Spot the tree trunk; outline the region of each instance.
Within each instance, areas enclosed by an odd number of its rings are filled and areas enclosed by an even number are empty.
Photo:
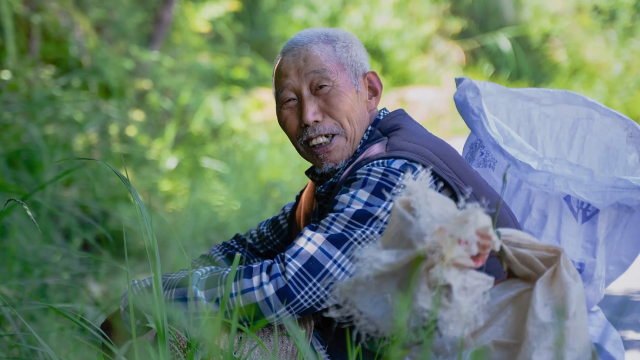
[[[6,51],[5,66],[11,68],[17,63],[17,51],[15,35],[15,29],[13,19],[13,10],[11,4],[6,0],[0,0],[0,14],[2,25]]]
[[[151,36],[149,48],[152,50],[158,50],[161,46],[167,34],[173,19],[173,12],[178,0],[163,0],[163,4],[159,10],[156,18],[153,30]]]
[[[29,57],[33,59],[37,59],[40,54],[41,40],[41,30],[40,26],[41,20],[39,14],[39,9],[40,7],[37,0],[24,0],[23,5],[26,10],[27,15],[29,19],[30,26],[29,27],[29,36],[28,43]]]

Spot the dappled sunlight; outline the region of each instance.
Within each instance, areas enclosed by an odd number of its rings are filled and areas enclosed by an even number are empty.
[[[0,202],[11,198],[23,201],[29,212],[13,200],[0,215],[0,356],[11,358],[55,357],[76,359],[97,358],[100,341],[91,325],[100,324],[117,306],[130,274],[133,279],[149,276],[159,269],[166,272],[190,267],[190,261],[216,244],[250,229],[292,201],[308,181],[304,172],[310,165],[300,157],[278,124],[272,87],[273,61],[284,42],[301,29],[317,26],[341,27],[359,36],[368,51],[372,68],[385,84],[380,107],[403,108],[432,133],[449,141],[459,152],[469,131],[458,114],[452,98],[456,77],[465,76],[515,87],[542,87],[568,89],[590,97],[638,121],[640,117],[640,27],[638,2],[591,2],[583,0],[521,2],[389,0],[326,1],[165,0],[161,1],[99,0],[0,0]],[[640,267],[638,259],[624,276],[610,286],[601,306],[622,334],[630,355],[640,359],[640,291],[636,280]],[[132,203],[132,193],[123,178],[130,182],[145,205],[147,218]],[[157,259],[150,250],[151,236],[158,248]],[[104,161],[62,161],[85,157]],[[121,178],[103,164],[111,165]]]

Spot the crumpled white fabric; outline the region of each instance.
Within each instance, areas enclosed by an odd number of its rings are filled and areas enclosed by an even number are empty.
[[[356,256],[357,274],[335,287],[340,307],[333,310],[332,316],[353,320],[358,333],[380,337],[392,335],[395,326],[394,315],[399,293],[409,291],[410,280],[414,267],[418,265],[418,279],[414,286],[412,315],[416,326],[422,325],[427,320],[437,288],[444,287],[438,314],[438,327],[443,334],[457,336],[469,328],[469,324],[482,321],[481,307],[487,299],[485,293],[494,285],[492,277],[474,270],[471,256],[478,254],[478,237],[476,232],[480,231],[489,235],[494,249],[498,248],[500,242],[492,230],[492,220],[479,205],[471,204],[460,211],[454,201],[434,190],[429,176],[418,180],[407,180],[405,190],[396,200],[388,226],[382,238]]]
[[[452,200],[434,190],[430,181],[407,181],[406,189],[396,200],[387,229],[379,241],[364,249],[356,258],[356,274],[336,287],[337,306],[329,315],[341,320],[349,319],[359,333],[377,337],[388,337],[394,334],[396,309],[402,292],[409,292],[412,299],[409,327],[415,329],[425,325],[435,301],[436,289],[445,289],[437,313],[438,332],[429,350],[433,359],[458,359],[462,343],[462,358],[466,359],[475,348],[484,347],[492,359],[597,359],[589,336],[585,300],[580,277],[569,259],[560,248],[542,244],[528,234],[512,229],[500,229],[502,241],[495,235],[490,218],[478,204],[468,204],[459,209]],[[493,251],[503,247],[502,255],[511,272],[518,277],[493,286],[493,278],[473,269],[474,263],[470,258],[479,252],[479,234],[491,234]],[[425,354],[419,343],[411,349],[408,359],[421,359]],[[414,288],[410,284],[414,269],[418,273]]]

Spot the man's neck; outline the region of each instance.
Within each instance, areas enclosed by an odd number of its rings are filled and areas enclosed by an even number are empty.
[[[319,174],[328,175],[333,175],[345,166],[348,160],[348,159],[339,162],[335,164],[323,164],[323,166],[319,168],[316,168],[316,172]]]
[[[373,122],[378,116],[380,111],[377,108],[375,109],[369,113],[369,120],[368,125],[371,125]]]

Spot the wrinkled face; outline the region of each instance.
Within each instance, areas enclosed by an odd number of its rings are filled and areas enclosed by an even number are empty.
[[[301,156],[319,169],[329,172],[338,169],[353,155],[367,128],[377,113],[377,101],[372,105],[366,86],[368,76],[363,76],[360,92],[356,91],[356,87],[343,65],[334,59],[332,50],[328,49],[325,55],[312,51],[304,50],[284,56],[276,66],[274,81],[276,108],[279,124]]]

